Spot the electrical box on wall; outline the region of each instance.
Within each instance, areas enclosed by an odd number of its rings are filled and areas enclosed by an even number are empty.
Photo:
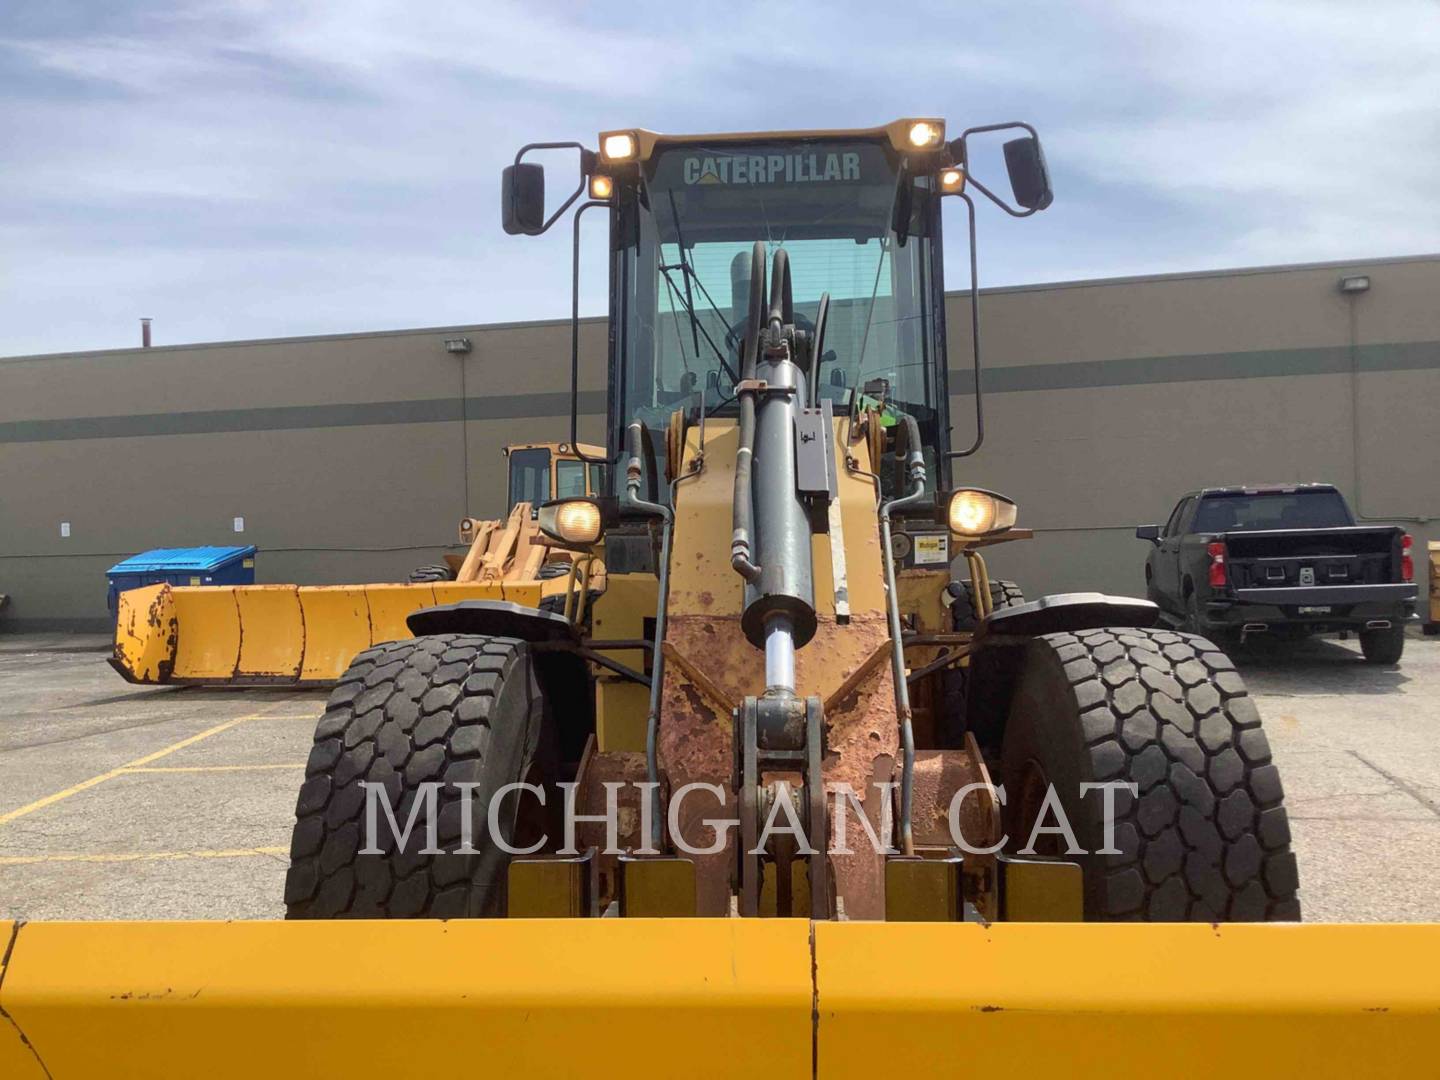
[[[236,533],[243,533],[245,530],[245,520],[243,516],[236,516],[233,520],[233,531]]]

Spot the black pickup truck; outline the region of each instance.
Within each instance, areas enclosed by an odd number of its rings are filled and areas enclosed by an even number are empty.
[[[1417,598],[1409,534],[1395,526],[1358,526],[1340,491],[1326,483],[1277,486],[1206,488],[1183,495],[1165,524],[1137,527],[1136,536],[1152,543],[1145,567],[1147,594],[1173,621],[1194,632],[1217,638],[1265,633],[1294,636],[1324,632],[1357,631],[1365,659],[1376,664],[1397,664],[1403,651],[1405,622],[1413,617]]]

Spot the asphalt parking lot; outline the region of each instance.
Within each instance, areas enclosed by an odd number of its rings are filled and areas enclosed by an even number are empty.
[[[293,807],[324,691],[128,687],[104,662],[106,641],[96,638],[0,635],[0,918],[83,919],[279,918]],[[1258,701],[1286,787],[1300,870],[1305,918],[1314,921],[1440,921],[1440,747],[1434,733],[1440,714],[1440,641],[1414,635],[1398,671],[1361,664],[1356,642],[1316,641],[1292,650],[1255,650],[1235,657]]]

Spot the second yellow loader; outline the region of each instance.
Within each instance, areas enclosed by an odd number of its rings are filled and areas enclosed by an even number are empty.
[[[598,470],[580,456],[597,453],[599,448],[554,441],[506,446],[511,508],[505,520],[461,519],[458,536],[467,553],[411,571],[408,582],[336,585],[149,586],[120,593],[112,666],[132,683],[212,685],[305,685],[334,683],[358,653],[376,644],[411,636],[405,620],[415,610],[461,600],[497,600],[562,611],[566,597],[604,588],[603,562],[575,554],[549,542],[536,527],[538,505],[557,497],[582,497],[598,491]],[[586,588],[573,590],[576,577]]]

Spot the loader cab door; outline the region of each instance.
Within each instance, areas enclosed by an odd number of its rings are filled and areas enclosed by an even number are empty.
[[[530,502],[533,512],[543,503],[551,500],[551,454],[549,449],[541,447],[512,449],[509,454],[509,489],[508,508],[512,510],[518,502]]]

